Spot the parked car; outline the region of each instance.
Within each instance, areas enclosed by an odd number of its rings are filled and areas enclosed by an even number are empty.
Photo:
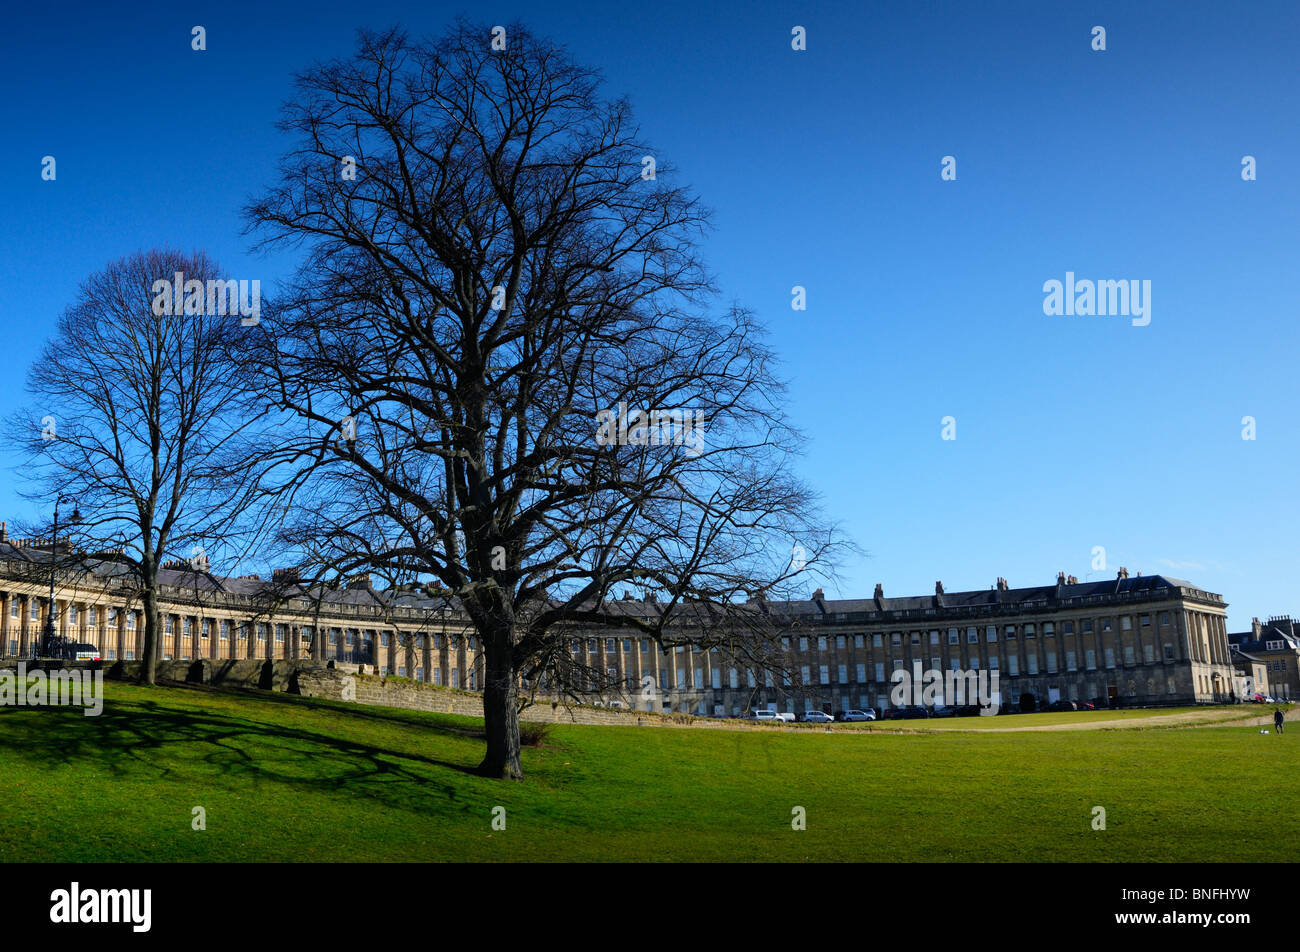
[[[776,718],[778,721],[789,722],[794,722],[796,719],[793,712],[776,712]]]
[[[821,711],[806,711],[803,717],[804,722],[811,723],[830,723],[835,720],[831,715]]]
[[[1091,702],[1083,701],[1078,703],[1078,710],[1087,710],[1091,711],[1096,709],[1095,705]]]
[[[849,722],[874,721],[876,718],[874,711],[852,710],[848,710],[843,713],[842,721]]]
[[[749,711],[746,718],[762,722],[775,722],[781,719],[778,715],[778,712],[764,709]]]
[[[930,711],[923,707],[907,707],[893,709],[891,716],[895,719],[908,719],[927,718],[932,716]]]
[[[1076,709],[1074,702],[1062,699],[1052,703],[1047,708],[1048,711],[1057,712],[1075,711]]]
[[[92,644],[86,643],[74,643],[69,646],[72,652],[72,656],[74,660],[83,661],[101,661],[101,656],[99,648]]]

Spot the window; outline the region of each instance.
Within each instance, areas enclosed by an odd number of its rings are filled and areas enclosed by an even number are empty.
[[[94,607],[90,607],[87,612],[87,624],[94,627],[97,623],[97,609]]]
[[[961,664],[960,659],[955,657],[950,659],[950,669],[956,671],[961,669]]]
[[[650,639],[644,637],[641,641],[641,653],[648,653],[650,650]]]
[[[859,649],[864,648],[864,635],[860,634],[854,635],[854,646]]]
[[[704,670],[701,666],[694,669],[694,687],[701,688],[705,685]],[[617,674],[616,669],[611,669],[611,676],[616,678]]]
[[[1016,640],[1016,630],[1014,625],[1006,626],[1004,633],[1006,640]]]
[[[1076,659],[1076,653],[1072,650],[1066,650],[1066,667],[1068,671],[1073,671],[1077,670]]]
[[[1101,622],[1101,629],[1103,632],[1112,631],[1112,621],[1109,619],[1103,619]]]
[[[711,671],[711,685],[714,690],[721,690],[721,670],[715,666]]]
[[[406,677],[406,666],[398,666],[398,677]]]
[[[883,637],[882,633],[876,633],[872,635],[873,639],[873,646],[877,648],[883,647]]]
[[[842,635],[838,635],[836,638],[836,644],[838,649],[845,649],[847,645],[846,636]]]
[[[126,625],[128,629],[134,629],[136,626],[136,617],[134,612],[128,612],[126,618]]]
[[[826,636],[818,636],[817,641],[817,647],[818,651],[825,651],[827,648],[827,640]]]
[[[1154,646],[1150,644],[1143,644],[1143,657],[1144,663],[1154,663]]]
[[[825,665],[821,665],[819,668],[819,682],[824,685],[830,683],[829,670],[829,666]]]
[[[891,642],[893,646],[901,646],[901,633],[895,632],[891,634]]]
[[[959,643],[958,638],[958,632],[956,628],[950,628],[948,631],[948,645],[955,645]]]
[[[1085,665],[1088,670],[1095,670],[1096,664],[1095,649],[1085,649]]]
[[[1093,624],[1092,620],[1083,620],[1081,623],[1081,629],[1083,633],[1091,633],[1093,630]]]
[[[1026,624],[1024,627],[1024,632],[1026,638],[1035,637],[1036,629],[1034,624]]]
[[[1044,636],[1053,636],[1055,632],[1054,629],[1054,623],[1049,622],[1043,624],[1043,632]]]
[[[39,604],[35,598],[29,598],[30,612],[30,619],[34,621],[38,620],[40,612],[39,608]]]
[[[1016,678],[1019,674],[1019,660],[1017,655],[1013,654],[1008,656],[1008,675]]]
[[[1055,650],[1047,650],[1046,655],[1047,670],[1050,674],[1056,672],[1057,668],[1057,656]]]
[[[1174,648],[1172,644],[1168,643],[1163,645],[1164,661],[1174,661]]]
[[[799,639],[799,651],[804,652],[808,650],[808,638],[805,636],[801,636]]]
[[[992,670],[997,670],[999,667],[999,660],[996,655],[992,655],[988,660],[987,667]]]
[[[940,644],[940,632],[937,630],[931,630],[929,633],[929,645],[936,646]]]
[[[900,659],[894,659],[892,663],[892,667],[893,671],[903,670],[903,661]]]
[[[10,597],[10,619],[19,619],[19,603],[17,598]]]
[[[1126,631],[1131,630],[1132,626],[1131,622],[1132,622],[1131,616],[1122,616],[1120,620],[1121,622],[1121,630]]]
[[[277,624],[275,634],[277,643],[283,643],[285,640],[286,626]]]
[[[756,681],[754,671],[751,669],[746,669],[746,677],[747,685],[750,689],[756,687]]]
[[[856,681],[859,683],[863,683],[867,681],[866,672],[866,663],[860,663],[856,665]]]
[[[451,688],[458,688],[460,682],[458,669],[454,669],[450,672]]]
[[[801,684],[810,684],[811,682],[810,666],[805,665],[801,667]]]
[[[930,659],[930,665],[931,669],[938,670],[942,668],[941,658],[937,656],[932,656]]]
[[[1170,621],[1168,612],[1162,612],[1159,616],[1159,623],[1161,626],[1165,626],[1169,625]]]
[[[1168,694],[1176,694],[1176,686],[1174,678],[1170,677],[1166,679],[1166,689]]]
[[[597,651],[598,642],[596,638],[589,638],[587,646],[589,651],[593,653]],[[472,639],[470,641],[470,647],[473,648]]]
[[[68,619],[71,624],[75,625],[77,621],[77,615],[78,611],[77,606],[73,605],[68,607]]]
[[[222,620],[219,625],[219,639],[224,642],[229,640],[230,624],[229,620]]]
[[[1135,663],[1134,649],[1132,645],[1124,645],[1124,663],[1127,665],[1131,665]]]
[[[878,682],[883,682],[885,679],[884,663],[876,663],[874,667],[875,676],[874,680]]]
[[[775,686],[774,676],[772,671],[765,671],[764,682],[766,687],[771,688]]]
[[[997,630],[996,626],[986,626],[986,639],[987,643],[996,643],[998,639],[997,636]]]
[[[968,627],[967,632],[967,644],[978,644],[978,630],[974,627]]]
[[[634,646],[634,641],[630,638],[625,638],[623,644],[623,649],[625,653],[630,654],[632,653]]]
[[[1105,664],[1107,668],[1114,668],[1115,666],[1114,650],[1111,646],[1104,649]]]
[[[173,619],[170,615],[165,618],[165,634],[173,634],[174,628]]]
[[[1073,622],[1068,620],[1063,623],[1063,634],[1073,634],[1074,632]]]
[[[1027,673],[1030,675],[1038,675],[1038,660],[1036,654],[1030,654],[1027,658]]]
[[[838,664],[838,683],[848,683],[848,668],[847,664]]]
[[[1140,623],[1141,627],[1150,627],[1151,622],[1150,619],[1150,615],[1145,614],[1140,616]]]
[[[616,638],[607,638],[605,644],[605,649],[607,653],[614,653],[616,650]]]

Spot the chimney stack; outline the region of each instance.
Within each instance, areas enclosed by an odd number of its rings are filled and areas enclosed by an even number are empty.
[[[1122,567],[1118,570],[1117,577],[1119,579],[1129,579],[1129,574],[1127,567]]]
[[[998,577],[997,582],[997,591],[1004,592],[1009,590],[1009,585],[1006,579],[1002,577]]]
[[[819,587],[811,596],[812,600],[816,602],[824,602],[824,594],[823,589]]]
[[[7,521],[5,522],[0,522],[0,542],[8,542],[7,529]]]
[[[939,581],[936,581],[935,586],[935,594],[940,596],[944,594],[943,582]]]
[[[1066,584],[1066,576],[1063,571],[1058,573],[1057,582],[1058,586]]]

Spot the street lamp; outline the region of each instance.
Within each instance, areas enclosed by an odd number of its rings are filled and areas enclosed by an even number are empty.
[[[46,622],[38,656],[52,657],[57,650],[60,657],[66,655],[66,647],[56,633],[55,622],[56,612],[55,589],[57,566],[57,544],[59,517],[59,505],[65,501],[74,501],[74,509],[69,521],[72,525],[81,521],[81,515],[73,497],[68,495],[61,495],[56,498],[54,510],[53,533],[51,543],[51,556],[49,597]]]

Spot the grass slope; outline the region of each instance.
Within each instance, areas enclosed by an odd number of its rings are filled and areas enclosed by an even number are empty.
[[[1124,861],[1291,860],[1300,837],[1300,815],[1284,807],[1300,793],[1299,732],[1264,736],[1255,726],[1039,732],[837,733],[558,726],[543,748],[524,751],[525,783],[492,782],[471,775],[483,752],[473,719],[260,694],[233,695],[194,688],[155,688],[109,683],[103,715],[87,718],[77,709],[0,708],[0,859],[11,861],[312,861],[567,860]],[[1106,808],[1107,830],[1091,830],[1093,806]],[[494,806],[506,807],[506,831],[490,829]],[[791,830],[792,809],[806,808],[807,830]],[[190,829],[194,806],[206,809],[206,831]]]

